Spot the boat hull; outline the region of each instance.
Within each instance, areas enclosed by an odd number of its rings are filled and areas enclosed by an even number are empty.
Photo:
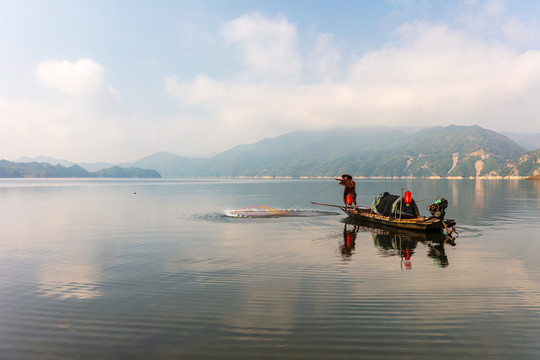
[[[341,207],[341,208],[350,218],[354,220],[371,224],[388,226],[390,227],[422,232],[439,231],[443,229],[445,224],[447,227],[451,227],[455,225],[454,220],[445,220],[444,224],[443,221],[435,218],[428,218],[422,217],[402,219],[385,216],[371,212],[371,208],[356,208],[358,209]]]

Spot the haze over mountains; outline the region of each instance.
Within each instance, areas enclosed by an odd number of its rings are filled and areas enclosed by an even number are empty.
[[[475,126],[453,126],[422,129],[377,127],[360,129],[335,129],[323,131],[296,131],[273,138],[264,139],[250,145],[240,145],[209,158],[190,158],[163,152],[157,153],[131,163],[117,164],[121,166],[156,170],[164,177],[331,177],[346,172],[358,177],[445,177],[528,176],[540,173],[540,134],[501,134]],[[21,158],[17,160],[21,162],[36,161],[71,166],[75,163],[44,157],[34,158]],[[115,165],[106,163],[78,164],[89,171],[95,171]]]
[[[505,132],[500,133],[508,137],[522,147],[529,151],[539,149],[540,147],[540,134],[520,134]]]
[[[155,170],[143,169],[131,167],[127,168],[123,168],[118,166],[113,166],[93,172],[87,170],[78,165],[65,166],[60,164],[52,165],[46,162],[12,162],[5,160],[0,160],[0,178],[161,178],[161,175]]]
[[[48,163],[52,165],[61,165],[67,167],[77,165],[91,172],[102,170],[113,166],[116,164],[102,162],[92,163],[77,163],[67,160],[57,159],[53,157],[40,155],[36,157],[21,157],[16,160],[16,162],[29,163],[29,162]]]

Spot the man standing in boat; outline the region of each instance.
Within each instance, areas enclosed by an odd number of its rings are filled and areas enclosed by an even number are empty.
[[[338,178],[333,178],[336,180],[340,180],[339,185],[341,185],[345,187],[343,196],[343,200],[346,208],[351,205],[351,208],[353,203],[356,209],[357,208],[355,187],[355,183],[352,179],[352,176],[348,175],[349,174],[345,174]]]

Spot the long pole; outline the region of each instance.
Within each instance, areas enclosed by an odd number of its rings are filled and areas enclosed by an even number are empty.
[[[327,204],[314,202],[310,202],[313,204],[326,206],[335,207],[342,208],[342,209],[346,207],[338,205]]]

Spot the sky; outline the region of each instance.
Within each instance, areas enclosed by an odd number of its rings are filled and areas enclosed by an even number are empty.
[[[457,1],[404,0],[308,1],[300,0],[154,1],[0,0],[0,157],[12,161],[20,157],[44,155],[77,162],[128,162],[162,151],[184,156],[209,156],[236,146],[298,130],[322,130],[336,127],[477,125],[500,132],[540,133],[540,2],[519,0]]]

